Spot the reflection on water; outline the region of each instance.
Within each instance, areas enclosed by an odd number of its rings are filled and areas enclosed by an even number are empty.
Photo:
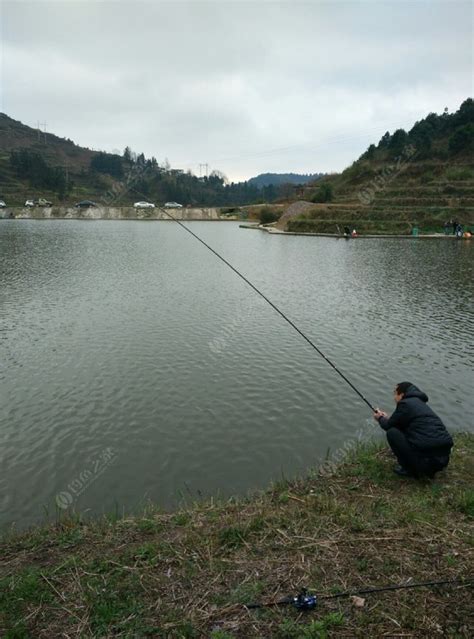
[[[55,496],[59,495],[59,507],[111,511],[117,503],[131,510],[150,498],[168,508],[184,493],[228,495],[266,486],[271,479],[302,473],[361,430],[366,437],[377,432],[366,405],[276,312],[181,227],[168,222],[11,221],[0,223],[0,395],[1,525],[16,521],[20,526],[41,518],[44,504],[54,513]],[[393,382],[407,380],[417,383],[430,395],[432,405],[451,429],[474,429],[472,419],[473,245],[468,241],[370,240],[346,241],[312,237],[280,237],[239,229],[236,223],[192,223],[191,227],[276,303],[351,380],[372,403],[391,410]]]

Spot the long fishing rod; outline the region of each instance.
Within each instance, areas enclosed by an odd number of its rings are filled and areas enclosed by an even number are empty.
[[[376,410],[366,398],[354,385],[336,366],[302,331],[270,300],[251,282],[243,275],[231,264],[216,251],[185,225],[183,224],[166,210],[162,210],[173,220],[200,242],[223,262],[243,280],[259,295],[285,320],[307,341],[310,345],[342,378],[357,394],[369,407],[372,411]]]
[[[442,585],[458,585],[462,587],[473,587],[474,581],[470,576],[466,579],[457,579],[419,582],[397,585],[393,585],[346,591],[339,593],[328,595],[323,594],[317,595],[309,593],[306,589],[302,589],[298,595],[286,597],[280,600],[262,603],[245,604],[245,607],[250,609],[276,606],[291,605],[299,610],[310,610],[315,608],[319,599],[331,599],[350,596],[413,588],[428,587]]]

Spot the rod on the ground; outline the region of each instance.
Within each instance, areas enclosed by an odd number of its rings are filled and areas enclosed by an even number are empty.
[[[313,595],[304,589],[297,597],[290,596],[279,600],[270,602],[246,604],[245,607],[250,609],[286,605],[293,605],[299,609],[313,609],[316,605],[318,599],[331,599],[350,596],[413,588],[437,586],[438,585],[458,585],[464,587],[470,587],[474,586],[474,578],[469,577],[464,579],[429,581],[369,588],[356,590],[346,591],[339,593],[329,595],[325,594]],[[299,600],[302,605],[298,605]]]
[[[180,221],[170,214],[167,210],[163,209],[166,215],[167,215],[200,242],[223,262],[243,280],[259,295],[286,321],[304,338],[307,342],[341,377],[370,408],[374,413],[375,409],[372,405],[366,398],[354,385],[336,366],[297,326],[270,300],[253,284],[231,264],[216,251]]]
[[[392,585],[349,591],[328,595],[319,595],[319,599],[329,599],[348,596],[374,593],[379,592],[389,591],[413,588],[434,586],[439,585],[460,585],[468,587],[474,585],[474,581],[470,577],[465,580],[460,579],[452,580],[444,580],[420,582],[410,583],[398,585]]]

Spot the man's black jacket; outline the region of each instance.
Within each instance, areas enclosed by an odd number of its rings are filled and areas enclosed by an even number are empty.
[[[383,417],[378,418],[379,425],[386,431],[395,427],[403,432],[411,446],[421,452],[448,454],[453,445],[453,441],[442,421],[427,404],[428,396],[412,384],[397,405],[396,410],[389,418]]]

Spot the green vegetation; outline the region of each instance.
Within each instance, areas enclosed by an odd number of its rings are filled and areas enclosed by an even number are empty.
[[[149,158],[126,147],[121,156],[82,148],[51,134],[44,134],[0,114],[0,133],[4,142],[0,155],[0,197],[10,204],[22,205],[26,199],[42,196],[53,201],[58,198],[66,204],[89,198],[107,206],[129,206],[137,200],[149,200],[158,204],[173,200],[189,206],[224,207],[231,211],[250,204],[271,204],[274,209],[285,202],[295,202],[296,198],[316,204],[312,212],[283,218],[278,227],[299,232],[333,233],[348,224],[363,234],[410,234],[415,225],[421,232],[443,232],[443,223],[455,219],[469,228],[474,225],[474,102],[469,97],[454,114],[430,114],[407,131],[400,129],[385,133],[377,144],[371,144],[358,160],[338,175],[325,176],[307,184],[308,176],[282,175],[279,185],[268,181],[277,179],[271,174],[264,174],[246,182],[230,183],[219,170],[202,177],[170,167],[167,161],[160,166],[155,157]],[[249,211],[250,219],[260,219],[260,210]],[[267,224],[277,220],[264,212],[263,223]],[[292,184],[299,178],[304,184]]]
[[[358,160],[339,175],[325,177],[313,185],[305,187],[304,200],[320,204],[311,211],[288,220],[287,230],[299,232],[333,233],[347,225],[364,234],[410,234],[414,225],[420,229],[420,233],[437,232],[442,233],[444,222],[455,219],[467,227],[474,225],[474,101],[469,98],[463,102],[458,111],[452,114],[430,114],[407,131],[399,129],[392,134],[386,132],[376,145],[372,143]],[[331,197],[325,195],[329,190]]]
[[[314,174],[303,174],[287,173],[283,174],[271,173],[263,173],[248,180],[249,184],[255,185],[260,188],[266,186],[277,186],[293,184],[294,185],[299,185],[313,182],[323,176],[324,174],[320,173]]]
[[[53,637],[152,637],[174,639],[209,637],[216,639],[368,637],[397,636],[470,638],[469,617],[472,607],[472,588],[451,585],[363,595],[362,607],[348,597],[320,599],[315,610],[304,614],[285,606],[249,610],[245,604],[278,600],[305,587],[321,595],[412,581],[472,579],[474,500],[473,435],[457,434],[450,466],[431,483],[400,479],[392,473],[393,459],[386,449],[374,443],[356,445],[340,465],[327,464],[302,479],[278,482],[268,492],[246,499],[202,503],[168,515],[149,506],[142,517],[89,520],[77,515],[43,528],[6,536],[0,543],[0,636],[7,638]]]
[[[135,153],[127,146],[122,155],[94,151],[77,146],[70,140],[36,130],[10,118],[4,114],[0,114],[0,134],[2,138],[2,148],[0,152],[0,197],[10,205],[23,205],[26,199],[43,196],[56,203],[57,198],[66,204],[83,199],[90,199],[111,206],[128,206],[139,200],[149,200],[159,204],[168,201],[176,201],[185,205],[212,207],[237,207],[253,203],[270,203],[282,198],[286,199],[294,197],[298,176],[291,174],[277,177],[268,175],[264,178],[235,183],[229,183],[225,175],[216,170],[201,178],[189,172],[171,168],[167,161],[159,165],[155,157],[148,158],[142,153]],[[318,176],[300,176],[302,182]]]
[[[261,207],[259,214],[259,220],[261,224],[270,224],[276,222],[279,218],[281,214],[280,212],[274,209],[266,207]]]
[[[58,196],[60,200],[64,200],[73,187],[73,182],[67,181],[65,172],[62,167],[53,167],[49,166],[41,155],[37,152],[22,149],[18,151],[12,151],[10,157],[10,164],[18,178],[28,179],[33,188],[44,189],[55,192]]]
[[[117,178],[122,178],[124,173],[123,168],[123,163],[120,157],[116,155],[99,152],[98,154],[91,159],[90,165],[90,169],[100,173],[104,173]]]
[[[316,203],[329,202],[333,199],[333,189],[331,183],[322,183],[313,196],[312,201]]]

